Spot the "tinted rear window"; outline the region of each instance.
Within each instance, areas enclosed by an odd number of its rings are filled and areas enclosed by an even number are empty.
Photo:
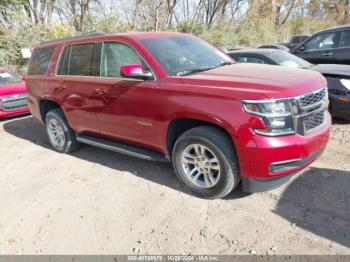
[[[28,71],[28,75],[45,75],[49,66],[51,57],[54,50],[54,46],[49,48],[42,48],[34,50],[32,56]]]
[[[87,44],[75,45],[71,46],[71,51],[68,70],[68,74],[71,75],[79,75],[88,76],[90,75],[92,60],[94,47],[94,43],[90,43],[92,44]]]
[[[68,71],[68,66],[70,51],[71,47],[70,46],[66,46],[63,51],[60,57],[60,59],[57,70],[57,75],[66,75],[68,74],[67,69]]]

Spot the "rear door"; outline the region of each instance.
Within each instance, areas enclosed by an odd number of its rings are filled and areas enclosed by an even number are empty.
[[[341,36],[341,32],[338,31],[334,32],[330,32],[320,33],[314,36],[307,40],[303,46],[305,50],[295,52],[295,54],[311,63],[317,64],[334,63],[335,61],[335,53],[339,45],[340,38]]]
[[[344,31],[343,31],[341,36],[339,48],[336,50],[335,51],[335,60],[337,64],[346,64],[350,65],[350,30],[346,30]]]
[[[56,74],[55,96],[60,96],[66,116],[70,124],[75,131],[79,133],[94,133],[98,132],[97,117],[95,111],[95,92],[94,94],[95,86],[94,82],[97,77],[96,65],[99,64],[101,43],[87,43],[85,44],[78,44],[64,47],[63,51],[61,54],[59,63]]]
[[[99,133],[108,138],[118,140],[135,145],[153,147],[156,151],[159,147],[159,130],[160,120],[158,115],[156,83],[155,80],[140,80],[123,78],[120,74],[120,68],[122,65],[135,64],[141,64],[145,71],[152,71],[138,52],[130,45],[123,42],[114,41],[112,42],[104,42],[102,48],[100,72],[101,77],[95,88],[96,98],[95,102],[98,121],[100,129]]]

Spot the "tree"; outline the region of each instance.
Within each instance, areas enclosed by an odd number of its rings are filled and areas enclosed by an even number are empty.
[[[291,14],[293,9],[295,6],[296,0],[275,0],[274,5],[274,22],[275,28],[277,28],[284,24],[288,19]]]

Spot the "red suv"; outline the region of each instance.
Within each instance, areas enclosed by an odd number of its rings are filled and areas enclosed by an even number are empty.
[[[221,198],[231,192],[242,179],[244,191],[257,192],[272,189],[287,181],[291,175],[304,168],[320,156],[328,141],[331,121],[327,108],[327,89],[325,79],[318,72],[274,66],[253,64],[237,64],[216,48],[191,35],[176,33],[133,33],[116,35],[97,35],[65,39],[44,43],[34,49],[29,68],[27,84],[30,110],[45,125],[50,142],[57,151],[67,153],[77,149],[83,143],[149,160],[172,162],[179,180],[196,194],[208,198]]]
[[[0,118],[8,117],[17,115],[28,114],[29,110],[27,106],[27,97],[25,83],[20,77],[9,71],[3,68],[0,68]]]

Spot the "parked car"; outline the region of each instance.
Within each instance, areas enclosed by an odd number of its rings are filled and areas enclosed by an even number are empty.
[[[27,97],[25,83],[20,77],[15,74],[4,68],[0,68],[0,118],[2,118],[16,115],[27,114],[30,112],[27,106]]]
[[[264,45],[257,47],[260,49],[277,49],[286,51],[290,51],[291,50],[287,47],[281,44],[266,44],[268,45]]]
[[[327,80],[330,105],[329,110],[334,117],[350,120],[350,65],[322,64],[318,65],[314,65],[290,53],[278,50],[270,49],[248,49],[246,50],[242,50],[231,52],[228,54],[237,61],[244,63],[259,63],[284,66],[296,68],[308,69],[320,72]]]
[[[317,33],[309,38],[303,43],[296,47],[292,52],[296,55],[314,64],[350,64],[350,26],[349,25],[345,26],[340,26],[328,29]]]
[[[296,35],[291,37],[289,42],[287,43],[282,44],[284,45],[290,49],[291,50],[295,49],[296,47],[306,41],[309,37],[309,35]]]
[[[66,153],[76,150],[83,143],[145,159],[171,162],[180,181],[196,194],[208,198],[220,198],[230,193],[242,179],[244,191],[257,192],[274,188],[288,181],[291,175],[303,169],[320,156],[329,138],[331,120],[327,109],[326,81],[320,73],[282,67],[238,64],[221,51],[202,40],[185,33],[153,33],[135,33],[116,35],[89,36],[44,43],[34,49],[29,67],[27,84],[30,111],[45,125],[49,140],[55,150]]]

